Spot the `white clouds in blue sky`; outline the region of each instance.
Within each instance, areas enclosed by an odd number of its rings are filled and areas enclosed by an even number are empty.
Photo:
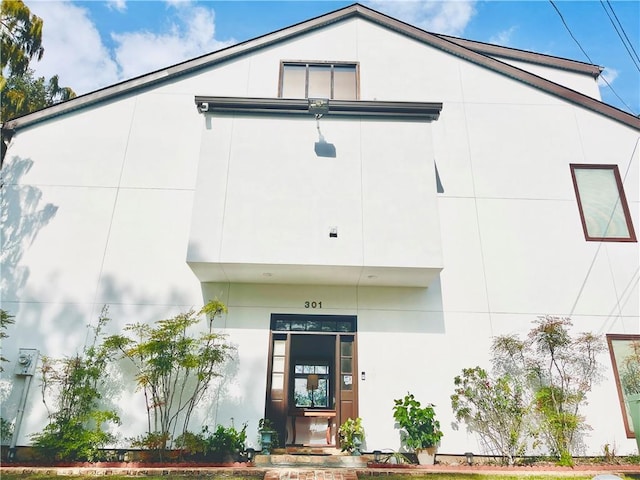
[[[467,25],[475,13],[476,0],[436,1],[405,1],[371,0],[364,3],[372,8],[425,30],[449,35],[458,36],[463,33]]]

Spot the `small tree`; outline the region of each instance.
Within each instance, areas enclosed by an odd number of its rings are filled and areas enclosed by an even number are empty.
[[[102,429],[102,425],[109,422],[119,424],[119,418],[114,410],[100,409],[101,391],[107,377],[106,368],[109,361],[109,354],[98,342],[103,327],[109,321],[106,306],[102,312],[95,328],[93,342],[80,353],[68,358],[54,359],[43,357],[41,369],[42,383],[42,398],[49,414],[49,423],[41,433],[33,435],[34,446],[44,451],[47,456],[59,460],[94,461],[99,459],[99,449],[113,440],[113,436]],[[51,411],[46,400],[48,395],[53,397],[55,407]]]
[[[454,380],[455,391],[451,398],[452,409],[457,420],[466,423],[468,430],[478,433],[487,450],[499,455],[510,465],[514,464],[516,456],[524,454],[526,447],[526,421],[528,408],[523,385],[508,375],[503,375],[493,379],[485,370],[479,367],[463,369],[462,376],[456,376]]]
[[[148,446],[161,451],[171,446],[172,440],[176,438],[176,433],[183,436],[187,433],[191,414],[209,387],[212,380],[220,375],[216,369],[229,357],[230,346],[225,343],[223,336],[213,331],[213,319],[227,311],[226,306],[218,301],[211,301],[198,312],[191,310],[169,319],[156,322],[155,326],[144,324],[128,324],[125,330],[134,334],[133,338],[122,335],[116,335],[108,338],[105,342],[112,351],[118,351],[135,366],[137,386],[144,392],[147,409],[148,431],[145,438],[153,443],[146,442]],[[209,320],[207,330],[197,335],[191,335],[190,330],[198,324],[200,315],[206,315]],[[140,443],[145,444],[144,437]]]
[[[573,338],[569,331],[572,324],[570,319],[546,315],[537,319],[526,340],[522,341],[516,336],[499,336],[493,341],[494,365],[499,372],[520,376],[525,379],[533,399],[533,410],[536,415],[540,434],[550,453],[558,458],[561,464],[572,464],[572,453],[579,432],[588,427],[580,413],[580,407],[586,403],[586,397],[592,386],[599,378],[600,366],[597,361],[597,357],[605,348],[601,338],[590,333],[582,333]]]

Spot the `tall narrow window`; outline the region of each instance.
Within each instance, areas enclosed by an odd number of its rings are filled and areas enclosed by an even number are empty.
[[[358,98],[357,70],[357,63],[317,63],[295,62],[283,62],[281,71],[280,98],[322,98],[348,100],[354,100]]]
[[[582,165],[572,164],[570,166],[583,228],[586,240],[591,241],[637,241],[617,165]]]

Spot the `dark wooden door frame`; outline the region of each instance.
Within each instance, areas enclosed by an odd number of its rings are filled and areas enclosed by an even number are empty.
[[[354,320],[354,331],[347,332],[327,331],[310,332],[306,331],[286,331],[270,329],[267,369],[267,385],[265,399],[265,418],[270,418],[278,432],[279,443],[281,447],[286,446],[287,426],[289,419],[289,406],[291,391],[291,375],[290,371],[292,367],[291,346],[293,336],[301,334],[331,336],[335,338],[334,371],[334,388],[336,416],[334,420],[334,443],[338,447],[338,428],[349,417],[356,418],[358,414],[358,381],[357,358],[357,335],[354,316],[343,316]],[[343,393],[342,384],[344,372],[341,367],[341,343],[347,338],[351,339],[352,347],[351,365],[352,389]],[[284,372],[274,372],[274,346],[276,341],[285,341],[284,362]],[[274,373],[278,375],[282,373],[282,383],[283,389],[273,389]],[[325,317],[321,315],[296,315],[311,321]],[[281,362],[279,354],[277,362]]]

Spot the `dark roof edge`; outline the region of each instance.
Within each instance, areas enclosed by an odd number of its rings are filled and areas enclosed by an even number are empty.
[[[430,33],[356,3],[352,5],[212,53],[99,90],[6,122],[3,127],[13,129],[19,129],[114,97],[132,92],[211,65],[296,36],[354,16],[359,16],[427,44],[535,87],[541,90],[603,115],[640,131],[640,119],[634,115],[521,69],[451,40],[447,37]],[[478,42],[472,42],[478,50]],[[501,51],[506,47],[497,47]]]
[[[335,100],[328,100],[328,111],[322,116],[357,116],[391,118],[415,119],[431,121],[438,119],[444,104],[437,102],[409,102],[387,101]],[[258,98],[236,97],[202,96],[195,96],[194,100],[199,113],[238,113],[261,114],[301,114],[311,116],[315,115],[309,110],[309,99]]]
[[[600,75],[604,68],[600,66],[592,64],[534,52],[496,45],[445,35],[437,34],[437,36],[479,53],[531,63],[586,74],[596,78]]]

